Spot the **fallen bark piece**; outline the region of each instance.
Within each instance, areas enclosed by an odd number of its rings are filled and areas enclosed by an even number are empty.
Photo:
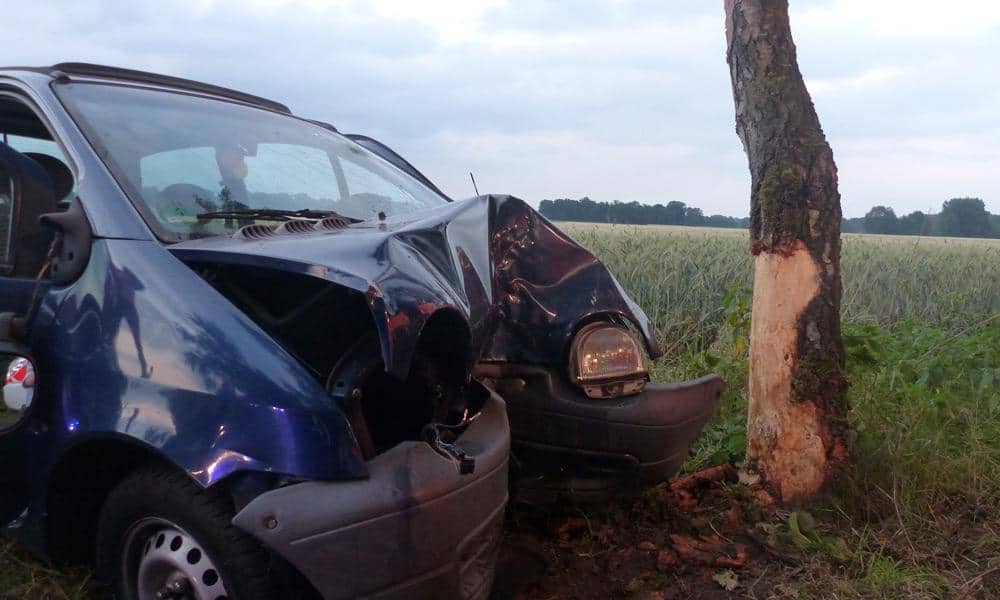
[[[679,557],[689,561],[714,566],[732,567],[736,568],[745,566],[748,558],[746,546],[739,543],[728,543],[716,536],[706,539],[700,539],[681,534],[669,534],[674,549]]]
[[[736,568],[746,566],[747,562],[747,555],[745,547],[735,544],[733,546],[740,546],[735,549],[735,556],[731,557],[724,555],[717,556],[714,564],[718,566],[726,566]]]
[[[731,528],[738,528],[741,524],[743,520],[743,513],[741,505],[734,501],[727,512],[728,523]]]
[[[763,488],[758,488],[752,491],[754,496],[764,507],[772,507],[776,505],[775,499],[768,491]]]
[[[730,481],[735,481],[738,479],[736,471],[731,464],[725,464],[719,465],[691,474],[675,481],[670,484],[670,490],[674,492],[687,491],[713,482]]]
[[[742,484],[751,487],[760,484],[762,478],[759,473],[754,472],[744,469],[740,469],[738,473],[738,481]]]
[[[557,528],[557,536],[568,536],[573,533],[587,528],[588,524],[585,519],[578,517],[570,517]]]
[[[603,543],[609,545],[614,541],[618,539],[615,529],[609,525],[605,525],[598,533],[598,539]]]
[[[672,502],[675,506],[685,511],[690,511],[697,507],[698,501],[693,495],[686,490],[680,490],[674,492],[671,496]]]
[[[638,544],[637,548],[641,551],[657,551],[657,546],[653,542],[649,541],[643,541]]]
[[[676,553],[671,549],[667,548],[660,551],[657,556],[657,568],[662,571],[669,570],[676,566],[678,562],[678,558]]]

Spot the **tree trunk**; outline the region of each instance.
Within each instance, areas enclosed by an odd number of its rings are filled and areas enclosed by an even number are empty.
[[[747,460],[781,502],[801,501],[821,491],[848,458],[847,390],[839,316],[841,296],[840,249],[841,210],[835,162],[797,65],[786,0],[725,0],[727,48],[736,112],[736,128],[747,155],[751,174],[751,248],[756,260],[751,324]]]

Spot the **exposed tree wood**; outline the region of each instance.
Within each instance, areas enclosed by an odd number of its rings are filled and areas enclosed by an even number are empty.
[[[787,0],[725,0],[727,48],[736,112],[736,129],[748,158],[751,175],[751,249],[756,258],[751,330],[747,465],[760,473],[777,498],[785,502],[804,500],[822,490],[848,458],[847,392],[840,324],[840,233],[841,213],[835,162],[799,70],[789,24]]]

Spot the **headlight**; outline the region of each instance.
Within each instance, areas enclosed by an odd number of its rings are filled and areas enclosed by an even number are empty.
[[[610,398],[637,393],[643,389],[647,379],[647,372],[644,356],[638,342],[627,329],[604,323],[593,323],[580,330],[574,340],[570,356],[570,370],[573,378],[590,398]]]

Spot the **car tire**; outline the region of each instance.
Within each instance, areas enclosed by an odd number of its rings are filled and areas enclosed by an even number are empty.
[[[197,587],[198,594],[193,596],[233,600],[265,600],[280,597],[275,582],[282,579],[272,572],[270,556],[257,541],[230,523],[234,513],[232,501],[223,491],[200,488],[184,473],[161,467],[152,467],[135,472],[116,486],[105,501],[98,521],[96,555],[97,571],[113,598],[120,600],[145,600],[157,597],[151,589]]]

